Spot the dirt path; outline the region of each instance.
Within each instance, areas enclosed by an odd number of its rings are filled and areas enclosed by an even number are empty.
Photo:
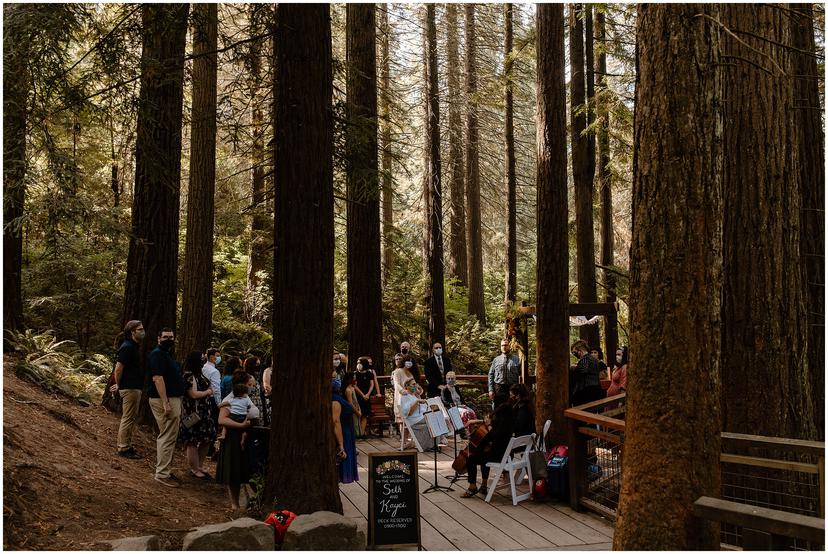
[[[232,520],[224,487],[190,477],[182,451],[177,450],[172,469],[184,482],[180,489],[170,489],[154,482],[155,443],[151,431],[143,427],[136,431],[135,447],[146,457],[140,460],[130,460],[116,456],[115,447],[119,418],[99,406],[84,407],[63,397],[48,394],[29,382],[17,378],[11,370],[4,367],[3,378],[3,490],[4,549],[54,550],[101,549],[100,540],[155,534],[162,537],[162,546],[179,547],[184,534],[193,527]],[[214,474],[215,465],[208,461],[209,473]]]

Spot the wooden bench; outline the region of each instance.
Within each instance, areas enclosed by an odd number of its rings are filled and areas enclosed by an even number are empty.
[[[388,414],[385,402],[385,395],[375,395],[370,397],[371,410],[371,414],[368,418],[367,425],[367,429],[377,428],[379,432],[379,436],[383,438],[383,432],[385,427],[390,425],[392,421],[392,416]]]
[[[825,524],[823,519],[772,509],[744,504],[710,497],[701,497],[694,503],[693,512],[695,516],[707,520],[736,525],[743,528],[743,550],[778,550],[783,544],[779,537],[789,537],[808,541],[813,544],[824,544]]]

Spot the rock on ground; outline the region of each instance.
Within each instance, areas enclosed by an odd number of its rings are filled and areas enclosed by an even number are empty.
[[[291,524],[287,531],[283,544],[282,550],[365,550],[366,546],[365,533],[358,527],[356,523],[340,514],[325,511],[321,511],[310,514],[299,515]]]
[[[205,526],[187,534],[183,540],[182,550],[207,550],[211,551],[228,550],[273,550],[275,542],[274,531],[272,527],[251,518],[241,518],[225,523]]]

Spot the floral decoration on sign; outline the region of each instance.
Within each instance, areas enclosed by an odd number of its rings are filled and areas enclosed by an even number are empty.
[[[398,460],[389,460],[376,467],[376,472],[378,475],[382,475],[390,471],[400,471],[406,475],[410,475],[411,473],[410,466]]]

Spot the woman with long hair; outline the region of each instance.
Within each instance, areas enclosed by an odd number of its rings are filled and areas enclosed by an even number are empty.
[[[616,357],[611,372],[611,382],[607,392],[607,397],[614,396],[626,392],[626,388],[628,361],[628,349],[626,346],[616,349]]]
[[[211,407],[210,400],[213,395],[209,380],[202,372],[201,352],[192,351],[187,355],[183,370],[183,378],[185,385],[185,395],[182,401],[182,414],[179,433],[179,440],[185,445],[186,455],[190,468],[190,472],[193,477],[206,480],[212,478],[203,467],[209,446],[216,439],[216,430],[215,423],[211,415]]]

